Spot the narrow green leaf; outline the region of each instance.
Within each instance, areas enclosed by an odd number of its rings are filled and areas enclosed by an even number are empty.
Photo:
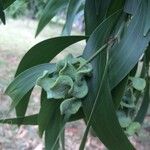
[[[40,19],[37,29],[36,33],[36,37],[50,21],[55,15],[66,7],[68,3],[68,0],[56,0],[58,1],[54,0],[48,0],[45,8]]]
[[[94,130],[96,134],[105,145],[108,149],[114,150],[118,150],[122,149],[123,150],[128,150],[126,149],[132,150],[134,149],[132,145],[130,143],[127,138],[124,134],[122,129],[121,129],[120,125],[116,116],[115,109],[114,109],[112,101],[110,92],[109,90],[108,81],[105,81],[102,87],[101,93],[99,96],[99,100],[97,103],[94,113],[95,115],[93,116],[91,125]],[[89,110],[88,107],[87,109]]]
[[[73,44],[82,40],[87,39],[87,37],[85,36],[66,36],[62,37],[57,37],[45,40],[39,43],[34,46],[25,54],[20,63],[17,70],[16,75],[16,76],[25,70],[29,68],[37,65],[43,63],[48,63],[50,61],[58,54],[63,50],[69,46]]]
[[[52,106],[54,111],[50,114],[51,118],[49,121],[48,125],[45,131],[45,150],[58,150],[59,148],[59,141],[57,141],[58,136],[62,127],[62,123],[63,117],[61,114],[60,116],[59,103],[53,102]],[[54,143],[55,145],[53,148]]]
[[[124,10],[126,13],[134,15],[136,12],[142,0],[131,0],[133,1],[129,0],[126,0],[125,7],[124,5]]]
[[[38,115],[37,114],[33,114],[35,115],[32,115],[24,117],[13,118],[7,119],[2,119],[1,118],[0,123],[4,124],[8,124],[15,125],[20,124],[20,121],[22,125],[37,125],[37,119]]]
[[[30,91],[34,86],[38,77],[41,76],[44,70],[49,70],[51,73],[54,72],[55,68],[55,65],[53,64],[51,64],[47,63],[49,64],[44,64],[38,65],[26,70],[26,71],[23,72],[15,78],[13,82],[7,87],[9,88],[7,88],[5,93],[11,97],[13,101],[10,109],[11,111],[14,107],[18,106],[17,105],[26,93]]]
[[[146,10],[144,9],[146,4],[143,0],[136,14],[132,19],[128,27],[126,32],[125,32],[123,37],[120,42],[111,49],[110,60],[110,67],[109,71],[110,85],[111,89],[115,87],[132,69],[137,63],[142,55],[144,51],[148,45],[150,38],[150,34],[145,37],[143,36],[143,32],[145,24]]]
[[[115,109],[117,110],[117,109],[120,105],[120,103],[125,92],[126,87],[128,79],[128,77],[125,77],[111,92],[112,93],[112,97]]]
[[[106,1],[101,0],[97,0],[93,1],[89,0],[86,0],[85,7],[85,31],[86,35],[90,35],[99,24],[103,22],[106,18],[114,13],[119,10],[123,8],[124,4],[124,1],[126,0],[104,0]]]
[[[97,99],[97,103],[95,106],[94,113],[91,119],[91,125],[93,129],[98,137],[106,146],[108,148],[112,150],[119,150],[134,149],[123,132],[119,124],[113,104],[107,75],[102,85],[102,87],[100,90],[100,86],[102,81],[102,77],[105,69],[106,57],[106,53],[107,52],[103,51],[91,62],[93,67],[93,75],[91,79],[89,81],[89,91],[88,95],[83,102],[83,109],[88,121],[93,105],[96,99]],[[94,53],[106,42],[113,28],[113,26],[116,22],[116,18],[118,17],[119,13],[115,13],[100,24],[97,28],[92,34],[89,39],[83,55],[85,58],[89,58]]]
[[[88,134],[92,120],[93,116],[95,113],[96,106],[98,102],[98,97],[97,95],[94,101],[94,105],[93,103],[92,109],[89,116],[87,123],[87,125],[83,138],[79,149],[82,150],[84,150],[85,144]],[[100,86],[99,84],[99,88],[97,94],[98,95],[99,95],[102,89],[103,83],[104,82],[107,75],[108,67],[108,58],[106,58],[106,62],[104,70],[101,81]],[[108,49],[107,51],[107,57],[108,55]]]
[[[3,8],[5,9],[10,6],[10,5],[16,1],[17,0],[1,0],[3,3]]]
[[[22,125],[38,125],[38,118],[39,114],[36,114],[28,116],[14,118],[2,119],[0,119],[0,123],[3,124],[10,124],[19,125],[17,124]],[[80,109],[76,114],[72,115],[70,119],[69,118],[69,122],[78,121],[76,120],[83,119],[85,117],[83,111]]]
[[[25,115],[27,108],[30,98],[33,88],[31,90],[30,89],[28,93],[27,91],[27,95],[26,93],[23,97],[18,103],[16,107],[16,113],[17,117],[18,117],[22,116],[21,117],[25,116]],[[21,125],[22,123],[21,119],[18,119],[18,125]]]
[[[111,15],[115,12],[119,10],[123,9],[125,1],[126,0],[111,0],[111,2],[107,11],[107,17]]]
[[[149,61],[150,63],[150,45],[149,45],[146,51],[146,63],[148,64]]]
[[[106,1],[98,0],[95,1],[95,0],[90,1],[92,0],[86,0],[85,7],[85,31],[86,35],[90,35],[97,26],[106,18],[106,14],[110,3],[112,1],[110,0],[104,0]]]
[[[42,137],[43,133],[47,128],[47,126],[48,128],[50,121],[52,125],[53,124],[53,120],[52,119],[55,114],[55,112],[54,114],[56,108],[55,105],[58,105],[56,101],[52,99],[50,99],[48,100],[46,96],[46,94],[43,90],[41,96],[41,98],[42,102],[40,110],[38,117],[38,121],[39,131],[40,136]]]
[[[4,25],[5,23],[5,15],[3,9],[3,4],[2,0],[0,0],[0,18],[3,23]]]
[[[81,5],[83,2],[83,0],[70,0],[67,13],[67,17],[66,22],[63,29],[62,34],[63,35],[70,35],[72,28],[73,22],[75,18],[75,17],[79,10]]]
[[[21,61],[19,65],[15,76],[17,76],[22,72],[29,68],[43,63],[47,63],[52,60],[55,56],[67,47],[77,42],[87,38],[88,37],[82,36],[67,36],[65,37],[58,37],[46,40],[43,41],[32,47],[25,55]],[[31,95],[32,90],[26,94],[18,104],[16,107],[16,112],[17,116],[24,116],[25,113],[28,105],[30,95]]]
[[[144,36],[146,36],[150,29],[150,1],[148,0],[147,1],[147,6],[146,19],[144,30]]]

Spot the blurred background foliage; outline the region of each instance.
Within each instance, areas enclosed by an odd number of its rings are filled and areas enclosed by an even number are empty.
[[[29,19],[37,20],[40,19],[41,16],[44,9],[46,5],[47,0],[16,0],[14,3],[5,10],[5,14],[7,17],[8,18],[18,19],[24,17],[28,18]],[[73,27],[77,28],[78,30],[83,32],[84,30],[84,15],[83,11],[80,11],[80,12],[76,14],[74,22]],[[65,24],[66,14],[66,9],[64,9],[64,10],[58,13],[52,20],[52,21],[57,23],[58,24]]]
[[[11,6],[6,9],[6,15],[13,18],[23,17],[21,16],[31,17],[33,19],[37,19],[44,8],[47,0],[37,0],[39,1],[35,0],[30,1],[26,0],[18,0],[14,2]]]

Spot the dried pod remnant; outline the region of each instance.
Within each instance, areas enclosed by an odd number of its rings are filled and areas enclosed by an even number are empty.
[[[60,106],[61,115],[62,114],[70,115],[76,113],[82,105],[81,100],[83,98],[87,95],[88,91],[88,85],[87,87],[86,77],[90,77],[92,73],[92,65],[86,61],[86,60],[81,57],[75,58],[70,54],[56,64],[56,70],[51,76],[50,73],[46,70],[44,71],[42,76],[37,79],[37,85],[41,86],[47,93],[47,98],[50,99],[63,100],[63,101]]]

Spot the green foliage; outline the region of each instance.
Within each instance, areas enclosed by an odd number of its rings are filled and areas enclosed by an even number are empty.
[[[146,85],[146,83],[144,79],[136,77],[133,78],[133,77],[128,78],[132,81],[132,86],[136,89],[140,91],[144,90]]]
[[[46,92],[47,94],[47,99],[58,100],[62,100],[63,98],[63,102],[60,105],[61,114],[63,114],[69,116],[78,112],[79,108],[81,107],[81,103],[80,99],[84,98],[87,95],[88,91],[88,87],[85,78],[87,76],[91,73],[92,69],[92,66],[84,59],[80,57],[79,58],[75,58],[70,54],[63,60],[59,61],[56,65],[56,71],[55,71],[52,76],[50,71],[50,74],[48,70],[46,70],[44,71],[42,76],[40,76],[37,80],[37,85],[41,86]]]
[[[37,78],[41,76],[44,70],[49,70],[51,74],[53,71],[54,73],[55,67],[53,64],[42,64],[40,65],[35,66],[32,68],[28,69],[24,72],[18,75],[15,79],[10,85],[5,92],[7,94],[11,97],[13,97],[14,101],[12,103],[10,110],[14,109],[26,93],[28,93],[33,87],[36,83]]]
[[[24,0],[16,0],[11,6],[6,9],[6,15],[10,17],[17,18],[17,17],[25,15],[27,10],[27,2]]]
[[[31,0],[33,1],[28,1],[28,10],[27,10],[29,14],[29,16],[30,14],[32,18],[39,18],[43,10],[46,5],[47,0],[37,0],[39,1],[35,0]]]
[[[57,13],[61,11],[65,8],[66,8],[69,0],[56,0],[58,1],[53,0],[49,0],[47,3],[47,4],[43,12],[39,21],[38,27],[36,33],[36,37],[43,29],[50,21]]]
[[[14,18],[20,17],[25,15],[32,18],[39,18],[46,4],[47,0],[34,0],[30,1],[26,0],[8,0],[4,2],[3,1],[5,0],[1,0],[4,4],[3,8],[7,10],[5,10],[7,16]]]
[[[16,77],[5,92],[13,99],[11,111],[15,106],[17,118],[8,119],[4,120],[0,120],[1,123],[9,123],[10,120],[13,124],[25,124],[38,125],[40,137],[45,133],[45,149],[50,150],[59,149],[62,134],[66,123],[72,120],[84,119],[87,125],[81,144],[80,150],[84,149],[87,137],[90,128],[91,126],[97,136],[109,150],[130,150],[135,149],[127,137],[137,133],[140,128],[146,114],[150,101],[149,82],[150,44],[150,24],[149,20],[150,12],[150,4],[148,0],[104,0],[106,1],[80,0],[73,1],[65,0],[48,0],[41,16],[36,33],[36,37],[56,14],[63,9],[67,9],[67,14],[66,23],[63,30],[63,34],[70,35],[75,16],[79,11],[84,11],[85,31],[85,36],[62,36],[46,40],[32,47],[25,55],[21,61],[17,70]],[[49,63],[53,58],[67,47],[83,39],[87,41],[82,57],[74,58],[70,55],[66,58],[55,65]],[[31,93],[33,88],[37,84],[43,88],[41,95],[41,107],[39,113],[31,116],[25,116],[26,111]],[[3,8],[9,5],[7,1],[2,1],[0,17],[4,20]],[[142,61],[142,71],[137,73]],[[89,73],[93,74],[89,78],[85,78]],[[141,106],[136,105],[142,100]]]
[[[3,11],[3,4],[1,0],[0,1],[0,18],[3,23],[4,25],[5,23],[5,15]]]

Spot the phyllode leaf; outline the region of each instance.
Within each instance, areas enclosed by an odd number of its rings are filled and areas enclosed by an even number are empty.
[[[41,94],[41,105],[39,113],[37,118],[38,122],[39,132],[39,136],[40,134],[41,138],[44,132],[47,128],[48,126],[52,126],[53,124],[54,117],[56,116],[56,111],[60,104],[60,102],[56,101],[52,100],[54,99],[49,100],[47,99],[46,92],[43,90]]]
[[[50,61],[58,54],[67,47],[77,42],[87,38],[88,37],[82,36],[66,36],[62,37],[57,37],[45,40],[35,45],[25,54],[20,63],[17,69],[15,77],[19,75],[21,73],[27,69],[31,68],[32,67],[43,63],[47,63]],[[21,100],[16,107],[16,114],[18,117],[23,116],[25,115],[29,100],[32,90],[32,88]]]
[[[3,124],[7,124],[16,125],[20,124],[21,125],[38,125],[38,120],[39,114],[33,114],[33,115],[21,117],[14,118],[0,119],[0,123]],[[78,109],[80,110],[75,114],[74,114],[70,117],[69,122],[72,122],[77,120],[82,119],[85,117],[83,113],[82,109]]]
[[[36,35],[37,36],[50,21],[57,13],[64,9],[67,5],[69,0],[56,0],[58,1],[54,0],[50,0],[48,1],[47,2],[46,7],[44,9],[43,13],[41,17],[37,28]]]
[[[17,0],[0,0],[0,17],[4,25],[6,23],[4,10],[8,7]]]
[[[49,70],[50,75],[55,69],[55,65],[53,64],[47,63],[49,64],[44,64],[38,65],[26,70],[27,71],[22,72],[19,76],[17,76],[14,80],[8,87],[5,92],[5,93],[11,97],[13,101],[12,102],[10,110],[11,110],[15,107],[17,106],[17,105],[26,94],[35,86],[36,82],[36,79],[37,81],[38,77],[40,77],[44,70]]]
[[[139,6],[135,14],[132,18],[120,42],[114,46],[111,50],[110,59],[109,72],[110,86],[112,90],[132,69],[137,63],[147,47],[149,43],[150,39],[150,34],[147,34],[147,36],[143,36],[144,26],[146,19],[147,10],[145,9],[146,3],[146,1],[142,1],[140,0],[139,2]],[[133,42],[134,40],[134,44]]]
[[[82,5],[83,1],[84,0],[70,0],[69,3],[67,14],[66,22],[63,28],[62,35],[70,35],[73,23],[77,13],[78,13],[79,10],[81,5]]]
[[[85,33],[86,35],[90,35],[98,26],[100,24],[108,17],[117,11],[123,9],[125,0],[105,0],[101,1],[97,0],[96,1],[86,0],[84,13],[85,17]]]
[[[66,48],[75,43],[79,42],[79,41],[87,39],[87,37],[85,36],[64,36],[62,37],[58,37],[52,38],[45,40],[44,40],[39,43],[35,45],[30,49],[29,50],[24,56],[21,61],[18,67],[16,72],[16,76],[22,72],[29,68],[43,63],[47,63],[49,62],[57,55]]]
[[[150,18],[149,20],[150,16],[150,1],[148,0],[147,1],[147,9],[146,7],[147,11],[146,16],[146,21],[144,29],[144,36],[145,36],[149,33],[150,29]]]
[[[99,139],[104,143],[106,147],[112,150],[119,150],[134,149],[122,130],[118,121],[115,110],[113,104],[110,89],[111,91],[111,87],[109,85],[108,79],[108,75],[107,73],[104,80],[102,84],[103,75],[105,68],[107,55],[106,51],[102,51],[91,63],[93,67],[93,75],[91,79],[89,81],[89,92],[82,104],[83,109],[86,116],[87,122],[91,115],[90,115],[93,110],[93,115],[92,115],[90,124],[94,130]],[[112,30],[114,24],[120,12],[116,12],[111,16],[106,19],[103,23],[99,25],[96,29],[91,35],[88,41],[83,54],[84,58],[88,58],[95,53],[98,49],[104,45],[110,35],[110,33]]]
[[[4,25],[5,23],[5,15],[3,9],[3,4],[2,0],[0,0],[0,18],[3,23]]]
[[[0,123],[2,124],[6,124],[15,125],[20,124],[20,121],[22,125],[37,125],[37,118],[38,114],[35,114],[33,115],[22,117],[14,118],[4,119],[0,119]]]
[[[17,0],[1,0],[3,3],[4,10],[5,9],[10,6],[10,5],[16,1]]]

